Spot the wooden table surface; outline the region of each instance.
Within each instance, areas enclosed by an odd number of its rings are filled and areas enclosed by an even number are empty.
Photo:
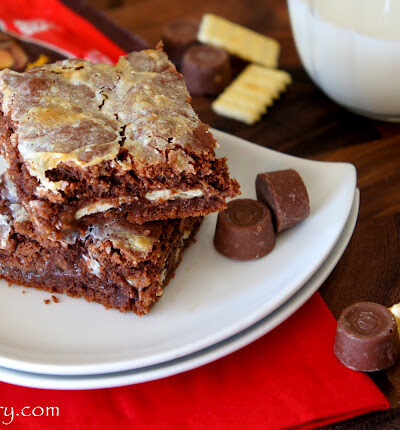
[[[280,67],[291,73],[294,83],[263,119],[252,127],[215,115],[210,108],[211,98],[195,97],[193,103],[202,120],[214,127],[276,150],[299,156],[321,160],[352,162],[357,167],[358,175],[358,185],[361,191],[361,203],[358,223],[350,244],[338,265],[319,291],[336,318],[347,305],[360,301],[375,301],[387,306],[400,301],[400,168],[400,125],[377,122],[350,113],[329,100],[312,82],[301,65],[292,37],[286,4],[283,0],[90,0],[91,4],[105,11],[113,20],[145,38],[153,46],[160,40],[161,28],[164,23],[179,17],[189,17],[200,19],[203,13],[210,12],[220,15],[279,40],[282,47]],[[400,428],[400,362],[392,368],[372,376],[375,381],[388,398],[392,406],[391,411],[372,414],[330,427],[337,429],[361,428],[370,429]]]

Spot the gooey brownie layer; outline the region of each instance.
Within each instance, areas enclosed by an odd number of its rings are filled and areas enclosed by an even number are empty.
[[[83,235],[74,237],[74,244],[68,244],[46,240],[34,229],[24,208],[20,203],[13,182],[6,173],[1,177],[0,186],[0,277],[14,283],[78,297],[103,304],[107,308],[115,308],[121,311],[132,311],[140,315],[148,313],[151,307],[158,299],[171,278],[182,257],[182,252],[192,240],[201,222],[201,218],[187,218],[183,220],[172,220],[135,225],[120,217],[101,224],[86,225]]]
[[[137,223],[162,219],[204,215],[225,208],[225,198],[237,195],[239,187],[236,181],[229,178],[225,159],[216,159],[214,150],[216,143],[207,126],[201,122],[190,104],[190,97],[181,76],[161,49],[133,53],[121,58],[115,66],[74,59],[59,62],[20,73],[7,70],[0,73],[1,128],[0,135],[3,152],[10,165],[10,172],[15,181],[21,199],[40,234],[57,239],[76,230],[84,217],[95,216],[97,220],[111,218],[119,211],[128,212],[130,221]]]

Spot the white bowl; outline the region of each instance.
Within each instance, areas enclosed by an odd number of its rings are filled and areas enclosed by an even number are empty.
[[[334,101],[357,113],[370,117],[388,121],[400,121],[400,1],[396,0],[288,0],[290,18],[297,49],[303,65],[316,84]]]

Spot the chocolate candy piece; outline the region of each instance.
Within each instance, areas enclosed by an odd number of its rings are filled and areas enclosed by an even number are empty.
[[[13,39],[9,36],[5,34],[0,34],[0,69],[7,68],[11,68],[17,71],[22,71],[28,63],[28,56],[19,44]]]
[[[231,67],[230,58],[226,51],[219,48],[207,45],[194,45],[187,50],[183,58],[182,71],[188,90],[193,95],[217,95],[227,86],[231,79]]]
[[[189,19],[179,19],[169,23],[163,27],[162,36],[165,51],[167,52],[170,59],[179,69],[182,64],[182,59],[185,52],[189,47],[197,42],[197,34],[199,26],[199,22]]]
[[[400,353],[400,342],[395,319],[391,312],[383,306],[376,303],[368,302],[361,302],[348,307],[343,311],[338,321],[337,329],[334,347],[335,354],[344,365],[352,369],[366,372],[382,370],[394,364]]]
[[[227,209],[219,213],[216,228],[214,239],[214,245],[217,250],[224,255],[233,259],[240,260],[248,260],[262,257],[270,252],[273,248],[275,244],[275,235],[272,223],[271,215],[269,210],[263,203],[250,199],[236,199],[229,202]]]
[[[257,198],[269,206],[273,213],[277,232],[280,232],[295,225],[307,217],[310,212],[309,197],[304,183],[298,172],[292,169],[278,171],[258,174],[256,180],[256,188]]]

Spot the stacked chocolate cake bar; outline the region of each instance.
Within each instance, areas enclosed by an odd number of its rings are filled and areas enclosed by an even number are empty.
[[[6,70],[0,73],[0,137],[2,154],[8,163],[7,171],[0,179],[0,276],[14,283],[81,297],[121,310],[144,314],[161,295],[180,261],[184,249],[190,243],[204,215],[226,208],[225,198],[237,195],[239,187],[236,181],[230,179],[225,159],[217,159],[214,151],[216,143],[207,126],[201,122],[193,110],[183,79],[161,49],[133,53],[121,58],[115,66],[71,59],[35,68],[23,73]]]

